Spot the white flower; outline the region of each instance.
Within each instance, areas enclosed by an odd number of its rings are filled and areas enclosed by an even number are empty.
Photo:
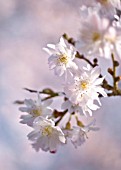
[[[106,33],[104,39],[105,37],[105,45],[104,49],[105,57],[107,58],[111,58],[111,57],[112,52],[117,59],[118,59],[120,58],[121,60],[121,25],[120,27],[121,23],[121,19],[118,19],[120,20],[116,22],[116,21],[112,24],[114,24],[113,26],[109,28],[108,32]]]
[[[100,14],[103,16],[107,17],[111,20],[114,20],[114,15],[116,15],[117,11],[116,13],[116,9],[121,10],[121,4],[120,0],[97,0],[95,1],[99,2],[100,6]]]
[[[103,6],[101,7],[106,9],[107,11],[108,9],[107,13],[110,12],[111,8],[113,11],[113,7],[115,9],[116,8],[120,10],[121,10],[121,1],[119,0],[95,0],[98,2]]]
[[[39,151],[40,147],[43,151],[50,151],[51,153],[55,153],[57,150],[58,146],[65,143],[66,141],[64,134],[60,128],[61,127],[55,126],[55,123],[50,119],[46,118],[39,116],[41,117],[36,118],[34,122],[34,130],[30,133],[28,135],[28,139],[34,142],[33,143],[32,145],[33,147],[36,151]]]
[[[37,101],[35,101],[31,99],[25,99],[24,101],[24,105],[25,103],[26,107],[20,107],[19,110],[23,112],[27,112],[29,114],[27,115],[23,115],[19,118],[23,119],[20,121],[20,123],[25,124],[27,124],[29,126],[33,126],[33,122],[36,117],[40,116],[44,116],[44,117],[48,116],[52,114],[52,109],[49,107],[52,102],[52,100],[50,100],[42,101],[39,95],[38,94],[38,98]]]
[[[80,5],[83,6],[91,7],[95,5],[95,0],[80,0]]]
[[[47,48],[44,48],[45,51],[49,53],[50,56],[48,60],[49,65],[50,69],[54,69],[56,75],[61,76],[67,72],[65,71],[69,70],[71,73],[72,71],[77,69],[77,66],[73,60],[74,60],[75,56],[75,52],[72,46],[71,46],[68,48],[62,36],[59,43],[55,45],[53,44],[47,44]]]
[[[88,137],[87,138],[87,134],[90,130],[95,131],[99,130],[99,129],[98,127],[94,127],[95,125],[95,121],[94,119],[91,123],[85,126],[84,125],[81,127],[77,126],[70,130],[66,130],[65,133],[66,137],[70,139],[71,139],[71,141],[75,147],[76,149],[79,145],[80,146],[85,142]]]
[[[110,20],[114,19],[114,15],[116,15],[116,9],[121,10],[121,4],[120,0],[80,0],[81,6],[85,6],[84,5],[88,7],[88,8],[91,7],[92,9],[96,8],[95,9],[97,8],[98,12],[99,10],[100,15],[104,17],[104,16],[107,17],[109,18],[107,19],[112,19]]]
[[[108,22],[110,21],[104,18],[101,18],[96,10],[94,11],[85,7],[82,7],[81,10],[81,24],[80,35],[79,39],[76,44],[76,46],[80,52],[86,56],[102,56],[108,59],[112,58],[111,57],[112,52],[118,59],[121,58],[121,21],[119,17],[117,17],[118,21],[114,21],[111,23]],[[84,19],[87,15],[87,19],[85,21]]]
[[[79,39],[76,44],[77,49],[79,49],[83,55],[84,54],[85,56],[94,55],[98,55],[102,54],[102,51],[105,45],[104,40],[104,36],[107,31],[109,27],[109,22],[108,20],[104,18],[102,19],[97,12],[98,11],[92,11],[94,12],[89,12],[89,13],[86,19],[81,19],[81,23],[79,35]]]
[[[71,82],[67,82],[67,83],[65,86],[64,91],[67,98],[75,105],[77,105],[81,107],[83,111],[83,112],[86,116],[87,111],[90,115],[92,115],[92,111],[90,110],[96,110],[99,108],[94,102],[96,99],[100,105],[101,105],[98,95],[99,97],[99,93],[100,94],[105,97],[107,96],[106,92],[104,90],[101,86],[102,82],[104,79],[104,77],[100,78],[99,77],[101,71],[99,67],[95,67],[95,68],[88,70],[78,71],[77,75],[74,75],[70,81]]]
[[[62,103],[61,107],[63,110],[67,110],[68,108],[68,111],[70,114],[74,112],[74,113],[78,113],[83,115],[82,112],[82,108],[78,105],[72,103],[71,101],[67,100]]]

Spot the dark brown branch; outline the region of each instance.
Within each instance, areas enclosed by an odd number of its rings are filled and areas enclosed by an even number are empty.
[[[75,46],[76,41],[72,38],[68,37],[69,36],[65,33],[62,35],[65,40],[67,40],[68,43],[74,46]]]
[[[111,92],[113,93],[109,93],[107,94],[109,97],[114,96],[121,96],[121,90],[120,89],[116,89],[118,90]]]
[[[67,112],[69,110],[66,110],[62,112],[57,112],[60,114],[61,113],[60,117],[59,118],[55,123],[56,127],[58,125],[64,116]]]
[[[24,104],[24,101],[22,100],[23,101],[17,100],[13,102],[15,103],[13,104],[19,104],[20,105]]]
[[[118,81],[116,81],[116,67],[119,65],[117,65],[113,54],[110,56],[112,57],[113,69],[113,76],[112,74],[113,80],[113,84],[114,90],[115,92],[118,88]]]
[[[59,96],[59,93],[57,92],[55,92],[49,88],[47,88],[41,91],[33,90],[28,88],[24,88],[24,90],[26,90],[32,93],[37,93],[49,95],[49,96],[46,97],[42,100],[46,100],[49,99],[53,97]]]
[[[76,55],[75,56],[75,57],[83,60],[87,62],[90,66],[94,67],[98,65],[97,62],[96,63],[94,59],[94,63],[93,63],[85,57],[83,57],[85,56],[81,54],[77,51]]]

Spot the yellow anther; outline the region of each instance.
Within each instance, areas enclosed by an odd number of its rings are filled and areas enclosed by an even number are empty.
[[[58,60],[60,64],[61,63],[66,64],[68,63],[68,59],[66,55],[61,55],[63,56],[60,56]]]
[[[42,110],[40,109],[34,109],[33,112],[34,116],[38,116],[42,115]]]
[[[44,127],[42,131],[43,136],[48,136],[52,134],[53,130],[53,128],[52,127],[48,125],[49,126]]]
[[[88,82],[86,81],[81,81],[81,84],[80,85],[82,90],[86,90],[88,87]]]
[[[92,38],[93,41],[95,42],[99,40],[100,40],[100,34],[98,32],[94,32]]]

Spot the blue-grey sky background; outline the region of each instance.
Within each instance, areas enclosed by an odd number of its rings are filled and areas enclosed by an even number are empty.
[[[80,20],[79,11],[80,4],[79,0],[12,0],[0,0],[0,170],[76,170],[121,170],[121,97],[114,97],[101,99],[102,107],[94,113],[94,117],[98,120],[96,125],[100,127],[100,131],[90,133],[87,142],[82,147],[75,149],[70,143],[58,150],[57,154],[53,155],[49,153],[42,152],[36,153],[31,147],[30,143],[27,139],[27,135],[32,129],[19,123],[19,118],[21,114],[18,110],[18,107],[12,103],[17,99],[23,100],[24,98],[37,97],[22,90],[23,87],[27,87],[38,90],[47,87],[51,87],[56,90],[61,90],[61,82],[48,68],[47,60],[49,56],[41,49],[48,43],[57,43],[61,35],[66,32],[71,36],[77,38],[79,33]],[[105,74],[106,67],[111,65],[111,61],[100,59],[103,64],[102,70]],[[117,71],[121,74],[121,68]]]

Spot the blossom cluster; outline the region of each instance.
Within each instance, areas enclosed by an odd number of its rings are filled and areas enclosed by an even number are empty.
[[[64,39],[63,35],[57,44],[47,44],[47,47],[43,48],[49,55],[48,62],[49,68],[54,71],[56,78],[62,77],[62,93],[55,93],[49,89],[43,90],[43,94],[50,95],[44,99],[39,92],[37,93],[38,97],[36,101],[29,99],[25,99],[23,104],[27,106],[20,107],[19,110],[28,114],[21,116],[21,123],[29,126],[33,128],[32,132],[28,134],[28,138],[32,143],[33,148],[38,152],[40,148],[44,151],[50,151],[51,153],[55,153],[59,145],[63,145],[67,143],[69,138],[75,147],[82,145],[85,141],[87,137],[87,133],[91,130],[99,130],[95,125],[95,118],[88,125],[84,125],[84,124],[80,119],[81,116],[89,117],[93,116],[93,112],[100,108],[101,104],[100,97],[107,97],[107,92],[105,91],[113,86],[107,85],[107,81],[105,80],[105,76],[102,76],[101,72],[101,68],[96,64],[90,64],[90,57],[104,57],[110,60],[112,55],[116,56],[118,60],[121,59],[121,22],[120,17],[117,13],[117,10],[121,10],[121,4],[120,0],[80,0],[80,6],[81,4],[80,12],[81,14],[79,36],[78,40],[73,43],[70,43]],[[61,111],[58,111],[52,107],[52,103],[54,103],[53,97],[57,97],[55,96],[59,96],[64,99],[61,105]],[[83,58],[89,63],[85,66],[80,66],[77,57],[79,55],[79,51],[81,53],[80,58]],[[68,121],[63,123],[63,125],[59,125],[65,115],[68,116]],[[116,82],[120,80],[115,78],[114,85],[114,91],[117,95]],[[72,117],[75,117],[76,123],[72,121]],[[114,72],[112,75],[115,76]]]

